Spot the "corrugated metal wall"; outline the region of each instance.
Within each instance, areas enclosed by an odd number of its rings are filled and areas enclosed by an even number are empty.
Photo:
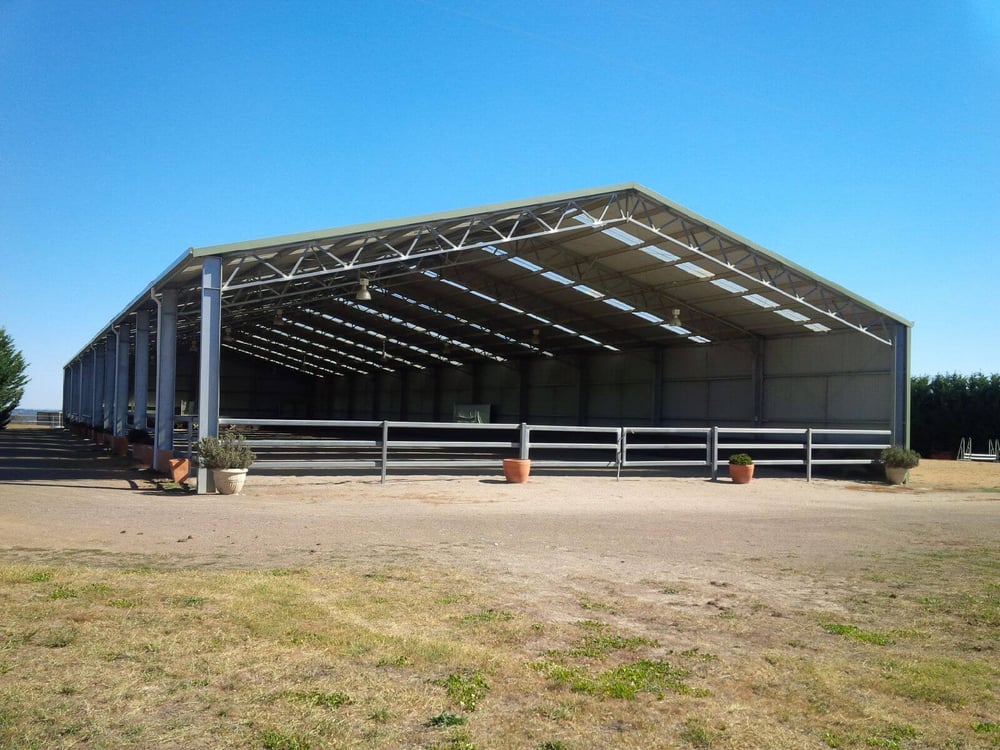
[[[451,421],[456,404],[490,404],[492,422],[531,422],[536,424],[781,426],[808,425],[819,427],[887,427],[892,420],[892,349],[866,337],[847,333],[763,341],[756,356],[752,345],[678,347],[621,354],[606,353],[560,360],[544,358],[481,365],[473,369],[439,368],[427,370],[327,378],[316,380],[235,355],[227,355],[222,368],[222,412],[225,416],[336,419],[386,419],[420,421]],[[187,363],[179,364],[179,402],[195,401],[193,373]]]

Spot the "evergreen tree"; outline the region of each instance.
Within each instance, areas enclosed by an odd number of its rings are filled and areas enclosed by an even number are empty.
[[[29,380],[26,374],[27,365],[20,351],[15,350],[13,339],[9,336],[4,328],[0,326],[0,429],[4,429],[8,425],[13,411],[19,404],[24,392],[24,387]]]

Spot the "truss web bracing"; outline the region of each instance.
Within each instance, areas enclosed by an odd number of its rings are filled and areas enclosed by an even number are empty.
[[[707,344],[850,329],[890,346],[895,321],[876,307],[731,234],[639,190],[621,190],[338,234],[193,251],[194,258],[220,253],[224,262],[221,288],[226,347],[319,377],[466,363],[478,358],[501,362],[524,355],[552,356],[680,344]],[[178,330],[182,339],[197,332],[199,286],[194,282],[180,294]],[[354,300],[360,277],[368,279],[372,302]],[[681,324],[672,324],[673,310],[679,310]]]
[[[625,185],[417,218],[189,250],[141,293],[65,366],[64,410],[72,421],[103,425],[123,436],[130,419],[145,426],[149,396],[155,395],[157,468],[171,455],[175,398],[197,399],[198,437],[218,433],[221,351],[318,379],[345,378],[344,385],[320,390],[352,401],[358,379],[398,374],[380,382],[406,394],[410,373],[431,372],[413,379],[417,388],[440,384],[447,368],[464,368],[463,382],[488,382],[508,414],[530,414],[533,403],[547,400],[545,373],[577,369],[576,395],[563,396],[555,412],[586,425],[591,401],[599,419],[614,419],[600,401],[619,402],[619,417],[633,422],[721,418],[751,424],[819,418],[820,424],[889,426],[901,443],[908,433],[909,322],[639,186]],[[509,395],[498,372],[508,366],[519,373]],[[444,418],[439,405],[425,403],[415,411]],[[368,411],[379,411],[373,396]]]
[[[908,360],[908,322],[633,183],[609,188],[404,220],[189,250],[115,318],[68,364],[68,400],[99,409],[98,355],[128,338],[137,361],[140,330],[143,352],[157,352],[161,335],[179,352],[203,349],[200,371],[218,378],[218,360],[204,360],[205,351],[228,351],[317,378],[357,376],[494,363],[515,365],[526,357],[575,360],[590,354],[610,354],[722,345],[758,352],[761,342],[848,332],[893,348],[893,373],[904,373]],[[904,409],[903,374],[894,375],[898,413]],[[363,279],[371,299],[356,298]],[[160,303],[169,298],[170,314],[161,316]]]

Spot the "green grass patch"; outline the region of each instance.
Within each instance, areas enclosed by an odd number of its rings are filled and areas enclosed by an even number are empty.
[[[667,661],[655,660],[639,660],[599,671],[593,671],[581,666],[570,666],[548,661],[536,662],[531,666],[550,680],[566,686],[572,691],[609,698],[633,700],[641,693],[651,693],[661,698],[667,693],[695,695],[705,695],[705,691],[694,689],[685,683],[688,672],[672,667]]]
[[[988,701],[1000,680],[1000,668],[994,668],[975,660],[928,656],[905,662],[894,660],[882,662],[882,675],[886,681],[888,692],[914,700],[940,705],[954,710],[967,705]]]
[[[911,725],[890,724],[890,725],[865,738],[865,747],[884,748],[891,750],[902,750],[905,746],[906,741],[914,739],[918,736],[917,732]]]
[[[475,711],[478,703],[489,692],[489,686],[484,676],[479,671],[467,671],[450,674],[443,683],[449,698],[460,707],[468,711]]]
[[[349,705],[353,702],[349,695],[339,692],[326,692],[313,690],[311,691],[297,691],[289,693],[288,697],[292,699],[306,704],[312,706],[327,708],[339,708],[343,706]]]
[[[512,620],[514,616],[511,612],[489,608],[462,616],[461,620],[464,622],[477,622],[482,623],[503,622],[507,622]]]
[[[427,726],[434,727],[446,727],[459,726],[465,724],[466,720],[464,716],[447,712],[443,712],[430,718],[427,722]]]
[[[889,645],[896,642],[887,634],[876,631],[864,630],[855,626],[836,623],[822,623],[822,628],[829,633],[842,636],[857,641],[874,645]]]

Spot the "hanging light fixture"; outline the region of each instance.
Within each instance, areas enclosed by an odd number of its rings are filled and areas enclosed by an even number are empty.
[[[668,325],[674,327],[681,327],[682,323],[680,317],[680,309],[675,308],[671,310],[671,317],[669,321]]]
[[[368,287],[370,280],[363,276],[359,278],[359,286],[354,297],[356,301],[370,301],[372,298]]]
[[[190,342],[189,348],[189,352],[195,353],[199,351],[198,341],[197,337],[193,337]]]
[[[278,308],[276,311],[273,323],[277,326],[284,326],[283,310],[282,308]]]

